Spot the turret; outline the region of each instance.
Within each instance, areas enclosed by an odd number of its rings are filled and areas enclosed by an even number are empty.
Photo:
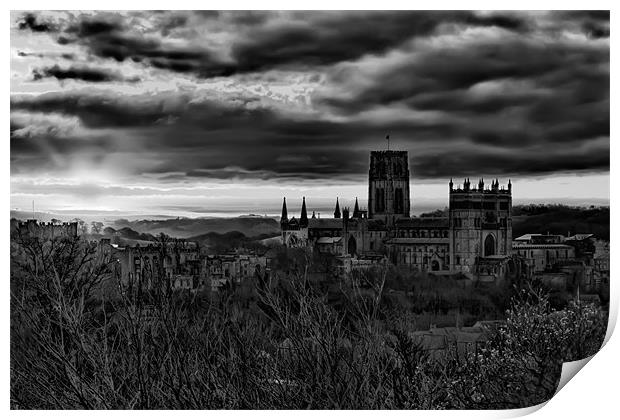
[[[511,192],[512,186],[511,181],[509,178],[508,187],[508,191]]]
[[[482,191],[484,188],[484,182],[483,178],[480,178],[479,184],[478,185],[478,189]]]
[[[334,218],[341,218],[341,212],[340,210],[338,198],[337,199],[334,214]]]
[[[300,222],[300,227],[302,227],[304,228],[308,226],[308,219],[306,207],[305,197],[303,197],[302,207],[301,211]]]
[[[453,180],[451,177],[449,184],[449,190],[452,191],[453,189]]]
[[[360,217],[359,210],[358,198],[356,197],[353,213],[353,218],[358,218]]]

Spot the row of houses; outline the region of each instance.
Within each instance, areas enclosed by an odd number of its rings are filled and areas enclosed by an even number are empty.
[[[268,256],[240,251],[224,254],[210,254],[206,248],[200,247],[197,243],[180,240],[172,240],[167,243],[128,246],[124,247],[109,243],[108,239],[100,240],[110,249],[117,264],[121,281],[125,284],[140,285],[145,288],[155,287],[158,282],[178,290],[208,290],[215,291],[223,287],[232,287],[246,281],[257,280],[264,281],[268,275]]]
[[[582,293],[608,293],[610,266],[609,242],[597,238],[592,234],[561,235],[543,234],[525,234],[513,240],[513,253],[523,263],[524,277],[538,280],[552,289],[578,291]]]

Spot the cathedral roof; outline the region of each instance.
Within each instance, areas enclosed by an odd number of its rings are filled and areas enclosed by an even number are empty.
[[[316,229],[341,229],[343,225],[343,219],[335,218],[316,218],[308,220],[308,227]]]
[[[397,228],[449,228],[449,219],[442,217],[417,217],[415,218],[407,218],[396,220],[395,224]]]
[[[317,241],[318,244],[332,244],[341,242],[342,237],[320,237]]]
[[[436,244],[444,244],[449,245],[449,238],[402,238],[391,238],[384,243],[391,245],[400,245],[429,244],[427,245]]]

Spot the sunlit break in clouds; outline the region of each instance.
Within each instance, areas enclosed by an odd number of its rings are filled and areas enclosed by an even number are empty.
[[[282,195],[290,196],[292,209],[303,195],[318,209],[331,209],[337,196],[345,203],[366,198],[369,151],[386,148],[385,137],[390,134],[391,148],[409,151],[414,213],[447,205],[448,179],[513,179],[515,202],[609,202],[609,12],[582,11],[540,12],[215,12],[130,12],[12,12],[11,17],[11,209],[30,210],[33,199],[40,211],[107,211],[190,216],[219,214],[278,213]]]

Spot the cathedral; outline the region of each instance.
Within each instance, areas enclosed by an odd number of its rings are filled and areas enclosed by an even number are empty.
[[[485,186],[483,179],[472,185],[469,179],[465,179],[462,185],[455,186],[451,179],[449,183],[449,207],[447,217],[411,217],[410,176],[407,151],[371,151],[368,184],[368,209],[361,209],[357,201],[352,211],[347,207],[341,209],[337,198],[333,218],[309,218],[304,196],[300,218],[288,217],[285,197],[283,202],[281,220],[282,241],[288,247],[308,247],[316,252],[327,253],[359,260],[371,260],[386,257],[397,267],[414,271],[435,272],[439,274],[462,273],[469,277],[484,272],[496,272],[509,266],[512,247],[512,186],[509,180],[507,187],[501,187],[498,180],[492,181],[491,186]]]

